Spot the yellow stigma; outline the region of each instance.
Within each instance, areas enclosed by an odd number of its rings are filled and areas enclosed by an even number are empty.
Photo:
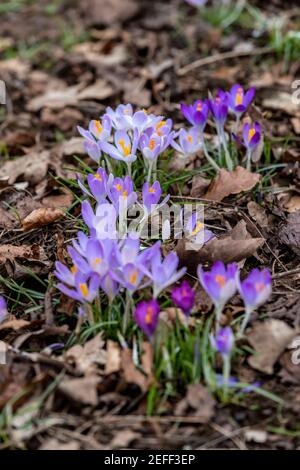
[[[94,263],[96,264],[100,264],[102,262],[101,258],[97,257],[94,259]]]
[[[202,105],[203,104],[199,103],[197,105],[197,109],[196,107],[197,111],[202,111]]]
[[[264,288],[264,284],[262,283],[256,283],[255,286],[256,291],[259,292],[263,290]]]
[[[131,285],[132,283],[132,285],[136,284],[138,276],[138,275],[137,271],[133,271],[135,272],[132,272],[129,279]]]
[[[252,138],[255,134],[256,132],[254,128],[250,128],[248,134],[248,142],[250,142]]]
[[[70,269],[72,274],[75,275],[77,271],[77,268],[74,264]]]
[[[193,139],[192,135],[189,134],[187,137],[187,139],[191,145],[193,143]]]
[[[162,134],[162,132],[160,130],[162,127],[166,125],[166,121],[163,120],[159,122],[156,126],[156,130],[158,135],[161,136]]]
[[[119,191],[123,190],[122,189],[122,187],[119,183],[115,185],[115,188]]]
[[[130,155],[131,149],[131,145],[126,146],[125,143],[124,139],[120,139],[119,141],[119,145],[120,145],[123,151],[125,157],[128,157]]]
[[[101,182],[104,180],[102,178],[97,172],[94,176],[95,178]]]
[[[149,187],[149,193],[155,193],[155,189],[153,187]]]
[[[203,223],[199,222],[195,228],[191,233],[192,236],[196,235],[199,231],[203,229],[204,225]]]
[[[96,120],[95,123],[95,125],[97,133],[98,134],[102,132],[103,128],[99,120]]]
[[[217,283],[218,283],[220,287],[224,287],[225,283],[225,276],[217,274],[215,278]]]
[[[154,149],[155,145],[155,139],[150,139],[149,143],[149,147],[152,151]]]
[[[147,325],[151,324],[153,312],[153,308],[150,306],[148,307],[147,308],[147,312],[145,317],[145,321]]]
[[[123,197],[127,197],[128,196],[128,192],[129,191],[125,190],[123,192]]]
[[[237,91],[235,103],[238,106],[243,104],[243,89],[241,88],[240,87]]]
[[[143,108],[143,111],[147,116],[148,112],[147,110]]]
[[[83,297],[87,298],[89,293],[89,291],[86,283],[80,283],[79,286],[81,292],[83,296]]]

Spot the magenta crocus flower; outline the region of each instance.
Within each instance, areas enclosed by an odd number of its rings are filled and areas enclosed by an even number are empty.
[[[178,144],[174,139],[171,143],[172,147],[178,152],[184,156],[192,155],[198,152],[202,149],[202,144],[200,140],[198,131],[195,126],[187,131],[183,128],[179,130],[178,137]]]
[[[8,315],[7,305],[5,300],[3,296],[0,296],[0,323],[2,323]]]
[[[222,311],[225,305],[228,301],[235,293],[237,289],[237,284],[236,279],[238,267],[236,263],[228,264],[227,268],[222,261],[218,261],[213,264],[211,271],[203,271],[202,266],[199,264],[197,272],[199,280],[202,286],[214,303],[216,310],[217,331],[218,330],[219,322]]]
[[[189,122],[193,126],[199,128],[203,131],[206,125],[209,113],[209,107],[207,103],[200,100],[198,100],[194,103],[189,105],[185,104],[181,104],[181,111],[184,116]]]
[[[149,301],[143,301],[137,304],[134,314],[135,320],[139,327],[142,329],[150,340],[152,336],[157,327],[160,309],[158,302],[154,299]]]
[[[179,285],[181,286],[175,287],[173,288],[171,296],[173,301],[175,305],[181,309],[184,313],[185,315],[189,315],[194,305],[195,301],[195,291],[190,287],[189,283],[185,280]]]
[[[231,89],[229,93],[229,99],[228,103],[231,110],[233,112],[238,116],[244,113],[252,101],[254,97],[255,93],[255,87],[250,88],[246,93],[240,84],[235,84]]]
[[[272,278],[270,272],[266,269],[260,270],[255,267],[250,273],[244,281],[240,281],[238,277],[237,283],[240,294],[244,302],[246,310],[246,314],[243,321],[240,331],[242,335],[246,327],[250,318],[251,313],[258,307],[264,303],[268,300],[272,292]]]
[[[216,336],[211,335],[210,338],[211,343],[214,349],[218,352],[223,356],[227,356],[231,354],[233,348],[234,342],[234,335],[232,329],[228,326],[224,328],[220,328],[216,334]]]
[[[80,273],[75,273],[75,289],[71,289],[62,283],[58,283],[57,287],[61,292],[70,297],[82,303],[89,302],[93,302],[95,299],[99,291],[100,281],[100,277],[96,274],[91,274],[90,278]]]

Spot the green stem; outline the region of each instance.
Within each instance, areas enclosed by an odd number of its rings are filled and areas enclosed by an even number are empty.
[[[224,309],[220,308],[216,308],[215,310],[216,316],[216,331],[217,333],[220,328],[220,322],[222,311]]]
[[[216,171],[218,172],[220,171],[220,167],[219,166],[209,154],[207,149],[203,133],[201,133],[200,137],[203,148],[203,151],[205,156],[207,160]]]
[[[227,401],[228,397],[228,388],[230,373],[230,366],[231,368],[230,359],[230,355],[226,355],[228,354],[224,355],[223,356],[223,397],[224,401]]]
[[[154,164],[154,160],[150,161],[149,162],[148,173],[147,178],[147,182],[150,183],[151,179],[151,175],[153,166]]]
[[[131,309],[131,304],[132,300],[131,293],[127,290],[126,289],[126,294],[125,309],[123,319],[123,334],[125,335],[130,319]]]
[[[224,148],[226,164],[228,170],[231,171],[233,170],[233,163],[230,154],[228,150],[224,129],[222,129],[221,133],[223,148]]]
[[[238,336],[243,336],[245,329],[250,319],[251,313],[252,313],[252,309],[246,308],[246,312],[242,323],[239,331]]]
[[[249,171],[251,171],[251,151],[249,148],[247,151],[247,158],[246,169]]]

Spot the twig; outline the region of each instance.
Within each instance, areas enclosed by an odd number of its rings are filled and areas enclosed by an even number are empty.
[[[274,47],[260,47],[262,48],[257,48],[253,50],[247,51],[230,51],[216,54],[212,56],[199,59],[179,69],[176,73],[180,76],[183,76],[191,71],[204,66],[208,65],[225,60],[232,59],[239,57],[243,57],[261,55],[268,54],[274,51]]]
[[[272,278],[275,279],[279,279],[290,276],[290,275],[299,274],[300,274],[300,268],[294,268],[296,269],[288,270],[288,271],[275,274],[273,274]]]

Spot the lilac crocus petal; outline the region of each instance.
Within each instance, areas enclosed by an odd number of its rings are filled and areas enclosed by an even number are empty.
[[[244,113],[252,101],[254,97],[255,93],[255,88],[253,87],[249,89],[246,93],[241,85],[235,83],[231,89],[229,95],[229,106],[232,112],[239,116]]]
[[[160,309],[158,302],[154,299],[153,299],[149,301],[143,301],[137,304],[134,314],[135,320],[139,327],[142,329],[150,340],[152,336],[157,327]]]
[[[89,157],[97,163],[99,163],[101,156],[101,148],[98,142],[92,142],[89,140],[85,140],[83,146],[84,144],[84,148],[85,152],[89,155]]]
[[[266,302],[269,298],[272,292],[272,278],[270,272],[266,269],[261,270],[257,269],[253,269],[247,277],[246,279],[241,282],[238,277],[237,282],[239,291],[242,298],[248,311],[252,311],[258,307]]]
[[[177,307],[181,308],[186,315],[188,315],[192,309],[194,305],[195,301],[195,292],[190,286],[189,284],[185,279],[181,284],[180,286],[176,287],[173,288],[171,296],[174,303]]]
[[[227,356],[231,354],[233,348],[234,342],[234,335],[232,330],[229,326],[224,328],[220,328],[216,334],[216,336],[211,335],[210,338],[211,343],[214,349],[224,356]]]
[[[143,277],[143,273],[136,264],[132,263],[128,263],[120,269],[115,271],[110,272],[111,277],[121,285],[133,293],[140,285],[141,281]]]
[[[119,290],[119,285],[117,281],[111,277],[110,273],[109,273],[101,279],[100,284],[101,289],[105,292],[108,297],[108,298],[111,303],[117,294],[118,294]]]
[[[199,7],[205,5],[207,2],[207,0],[186,0],[187,3],[193,6]]]
[[[90,192],[97,202],[104,201],[106,197],[107,193],[107,191],[108,177],[106,172],[103,168],[99,168],[95,174],[89,174],[87,177],[87,182],[89,186]]]
[[[7,305],[5,300],[3,296],[0,296],[0,323],[2,323],[8,315]]]
[[[211,111],[215,121],[219,126],[223,126],[226,120],[228,113],[228,101],[229,101],[227,93],[223,92],[220,89],[216,97],[211,99],[207,101],[209,107]]]
[[[105,141],[109,139],[111,132],[112,125],[110,117],[106,115],[102,117],[102,121],[96,120],[92,120],[89,124],[89,132],[94,136],[96,140]]]
[[[75,275],[78,270],[78,269],[74,264],[70,270],[69,268],[62,263],[58,261],[56,261],[54,275],[62,282],[68,285],[69,286],[75,286]]]
[[[259,123],[255,122],[252,126],[248,123],[245,124],[243,128],[243,142],[246,148],[250,150],[253,150],[258,144],[260,142],[262,133],[261,132],[261,127]]]
[[[218,310],[221,310],[232,296],[234,295],[237,289],[236,276],[237,271],[238,267],[236,263],[229,264],[227,267],[220,261],[216,261],[212,267],[211,271],[203,271],[202,266],[199,264],[197,272],[199,280],[202,286],[207,293],[211,298],[215,305]]]
[[[213,238],[215,238],[215,234],[211,231],[205,228],[205,226],[201,219],[200,215],[195,212],[189,217],[187,222],[184,226],[184,230],[187,237],[191,238],[195,243],[200,244],[205,244]]]

